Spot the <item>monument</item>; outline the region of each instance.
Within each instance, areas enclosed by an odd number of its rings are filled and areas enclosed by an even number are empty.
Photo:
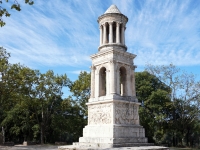
[[[100,31],[100,45],[97,53],[91,56],[92,61],[91,72],[91,94],[88,104],[87,102],[88,110],[88,125],[83,130],[83,137],[79,137],[79,142],[73,143],[73,147],[89,147],[104,148],[121,147],[144,146],[149,146],[154,144],[148,142],[147,138],[145,136],[145,130],[139,123],[139,118],[138,111],[140,104],[136,96],[135,83],[135,77],[134,75],[136,67],[133,62],[136,55],[129,53],[125,44],[125,35],[126,23],[128,22],[128,18],[120,12],[118,8],[114,5],[111,5],[105,13],[98,18],[98,20]],[[58,149],[70,149],[70,147],[61,147]]]

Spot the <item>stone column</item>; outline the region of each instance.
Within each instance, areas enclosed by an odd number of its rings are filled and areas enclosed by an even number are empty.
[[[100,47],[102,44],[102,38],[103,40],[102,32],[103,28],[102,30],[102,25],[100,25]]]
[[[106,24],[103,24],[103,33],[104,31],[103,36],[103,44],[106,44],[107,40],[107,36],[106,33],[107,35],[106,30]]]
[[[116,81],[117,85],[116,86],[117,90],[117,94],[121,95],[120,94],[120,85],[121,87],[120,78],[120,73],[119,68],[116,72],[117,76],[117,83]]]
[[[125,44],[125,39],[124,36],[125,38],[124,32],[124,28],[125,30],[123,23],[121,26],[121,42],[124,46]]]
[[[110,80],[111,78],[110,84],[111,82],[110,86],[111,88],[110,93],[112,94],[116,94],[116,76],[115,67],[116,61],[114,60],[110,60],[110,69],[111,67],[110,72]]]
[[[110,70],[109,72],[108,68],[106,68],[106,86],[105,84],[106,88],[106,92],[105,90],[107,96],[108,94],[109,96],[110,91],[109,87],[110,88],[109,78],[110,74]]]
[[[113,22],[109,22],[109,33],[110,31],[109,36],[109,43],[113,43],[113,24],[112,26]]]
[[[128,96],[132,96],[132,92],[131,88],[132,88],[131,82],[131,78],[130,74],[132,73],[131,67],[128,66],[127,68],[128,68],[127,72],[126,85],[126,93],[127,91],[126,95]]]
[[[95,86],[94,84],[95,88],[94,97],[98,97],[99,95],[99,89],[100,91],[99,84],[99,72],[98,74],[96,70],[95,75]]]
[[[124,25],[124,46],[125,44],[125,33],[126,27]]]
[[[91,68],[91,93],[90,97],[93,98],[95,97],[95,66],[92,65]]]
[[[124,96],[124,89],[123,84],[120,84],[121,94],[121,96]]]
[[[132,70],[133,68],[132,73],[132,93],[133,95],[131,96],[136,96],[135,83],[135,70],[136,66],[132,66]]]
[[[116,43],[120,43],[120,30],[119,26],[120,28],[120,23],[118,22],[115,24],[117,25],[116,30]]]

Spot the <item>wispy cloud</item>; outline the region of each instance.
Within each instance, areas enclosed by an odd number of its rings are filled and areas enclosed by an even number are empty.
[[[59,1],[59,0],[55,3],[49,2],[37,3],[37,0],[34,6],[28,8],[24,6],[25,10],[20,13],[15,13],[11,18],[7,19],[7,25],[0,30],[0,39],[1,43],[6,49],[12,53],[12,62],[21,62],[30,65],[62,65],[69,66],[84,65],[90,62],[90,47],[93,47],[94,50],[97,49],[98,44],[98,25],[91,21],[90,12],[87,7],[91,7],[89,2],[88,4],[89,6],[82,8],[83,4],[73,1],[71,3],[64,1]],[[93,9],[91,9],[91,13],[95,13]],[[79,8],[79,11],[75,10]]]
[[[148,62],[154,64],[168,64],[171,62],[178,66],[193,65],[200,65],[200,26],[199,28],[200,20],[199,13],[200,15],[200,1],[190,0],[181,1],[177,0],[173,1],[169,0],[162,1],[154,0],[150,1],[142,0],[128,0],[124,1],[118,0],[110,0],[106,1],[96,0],[87,1],[77,0],[70,1],[60,0],[55,1],[36,1],[33,6],[22,4],[22,12],[15,12],[11,11],[12,15],[10,18],[5,18],[7,23],[6,26],[0,29],[0,44],[6,48],[12,55],[11,60],[13,63],[20,62],[24,64],[38,68],[41,66],[60,66],[87,67],[91,65],[90,55],[96,53],[99,45],[99,27],[96,21],[99,16],[104,13],[111,4],[116,4],[122,13],[126,15],[129,19],[126,31],[126,44],[128,47],[128,51],[137,55],[135,62],[136,65],[144,65]]]
[[[200,18],[197,16],[200,12],[199,8],[200,4],[195,1],[184,1],[184,3],[181,1],[172,1],[169,0],[165,1],[138,1],[140,10],[133,6],[132,10],[136,10],[132,14],[128,15],[129,19],[129,23],[127,25],[126,40],[127,38],[127,45],[130,51],[138,55],[136,59],[136,64],[143,65],[147,62],[158,65],[161,64],[168,64],[171,62],[175,64],[180,66],[191,65],[200,65],[200,43],[199,28]]]
[[[88,71],[89,69],[88,67],[88,70],[80,70],[68,71],[70,73],[78,75],[82,72],[86,71],[88,73],[90,72]]]

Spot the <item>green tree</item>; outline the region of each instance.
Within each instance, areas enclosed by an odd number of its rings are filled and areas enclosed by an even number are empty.
[[[31,97],[31,101],[35,103],[34,108],[35,112],[34,116],[40,128],[41,144],[43,144],[45,139],[46,139],[46,134],[49,128],[48,124],[49,124],[51,117],[51,116],[53,112],[56,113],[54,107],[61,98],[62,94],[62,89],[64,86],[68,86],[69,82],[69,80],[66,75],[54,75],[53,71],[48,71],[44,74],[39,74],[37,79],[35,89],[34,87],[34,92],[29,94],[29,97]]]
[[[7,17],[11,17],[9,16],[11,15],[7,9],[2,6],[3,4],[3,3],[7,2],[6,3],[10,1],[8,0],[4,0],[6,1],[1,0],[0,1],[0,25],[2,28],[5,24],[5,23],[2,18],[3,16]],[[11,4],[11,9],[14,9],[18,11],[21,11],[21,9],[20,5],[17,0],[14,0],[14,3]],[[34,1],[32,0],[25,0],[26,5],[27,4],[32,5],[34,4]]]
[[[71,84],[69,87],[72,94],[72,95],[73,96],[69,97],[70,101],[73,101],[73,109],[75,113],[76,111],[76,122],[74,122],[74,127],[76,127],[77,128],[75,133],[75,138],[77,141],[78,137],[82,136],[82,130],[87,123],[87,117],[88,113],[87,111],[87,107],[86,103],[87,103],[90,96],[90,73],[87,73],[85,70],[84,72],[80,72],[80,74],[77,80],[71,83]],[[74,128],[73,131],[75,131]],[[78,127],[77,125],[78,123]]]
[[[160,81],[164,83],[171,89],[170,96],[171,101],[173,105],[173,107],[170,118],[171,130],[172,136],[171,134],[173,141],[173,145],[175,146],[179,144],[182,145],[186,144],[189,145],[188,140],[187,140],[189,135],[184,133],[188,132],[188,128],[194,128],[190,126],[195,124],[195,120],[197,120],[199,115],[199,110],[200,92],[199,88],[200,86],[200,82],[196,80],[194,75],[186,72],[182,71],[178,68],[172,64],[166,66],[164,65],[159,66],[147,65],[146,70],[153,75],[157,77]]]
[[[70,85],[70,92],[72,92],[72,95],[75,101],[77,101],[78,105],[80,106],[81,110],[80,110],[82,115],[87,118],[87,108],[86,103],[87,103],[90,96],[90,73],[87,73],[85,70],[84,72],[80,72],[80,74],[77,80]]]
[[[60,111],[62,103],[62,88],[65,86],[69,86],[70,81],[66,75],[55,75],[52,71],[48,71],[42,75],[38,70],[33,70],[27,67],[23,66],[19,64],[9,64],[8,60],[10,56],[5,49],[1,48],[0,51],[0,70],[0,105],[0,121],[1,125],[5,127],[7,136],[7,139],[18,139],[18,138],[26,140],[29,139],[37,139],[39,134],[41,137],[41,143],[47,140],[47,135],[51,135],[51,131],[53,131],[51,124],[53,117],[57,115],[54,114],[64,115]]]
[[[27,117],[29,112],[27,110],[27,103],[29,99],[27,95],[28,90],[24,87],[27,87],[27,83],[34,75],[35,71],[32,70],[19,64],[8,64],[8,67],[6,71],[4,69],[4,74],[2,78],[2,82],[1,82],[3,89],[1,97],[1,103],[2,117],[0,121],[1,121],[1,125],[5,127],[12,137],[12,134],[16,135],[16,136],[23,131],[23,135],[25,135],[25,126],[28,125]],[[27,122],[23,125],[20,123],[24,123],[25,121]],[[17,116],[17,114],[21,114],[21,116]],[[25,120],[23,121],[20,119],[24,118]],[[18,121],[20,120],[21,122]]]
[[[135,76],[136,84],[136,88],[138,100],[144,104],[144,107],[140,107],[139,113],[140,117],[140,121],[141,125],[145,127],[146,133],[147,138],[148,136],[149,142],[151,142],[162,143],[164,136],[165,131],[166,133],[166,127],[169,115],[171,104],[169,97],[167,96],[170,91],[170,88],[163,83],[155,76],[145,71],[143,72],[136,72]]]

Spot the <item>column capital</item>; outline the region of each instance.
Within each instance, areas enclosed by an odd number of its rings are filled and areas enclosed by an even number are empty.
[[[105,28],[107,22],[106,22],[102,24]]]
[[[122,28],[126,28],[125,27],[124,23],[121,23]]]
[[[121,23],[120,22],[116,22],[116,25],[119,27]]]
[[[102,29],[104,27],[101,25],[100,24],[99,29]]]
[[[92,70],[96,70],[96,68],[93,64],[90,68]]]

